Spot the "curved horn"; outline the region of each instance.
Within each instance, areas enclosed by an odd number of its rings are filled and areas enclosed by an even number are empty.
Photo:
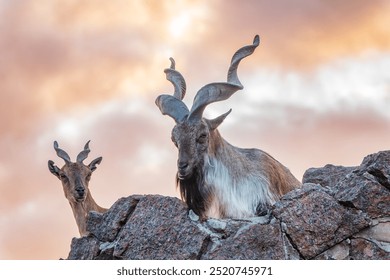
[[[189,111],[186,105],[180,100],[173,96],[164,94],[157,97],[155,101],[155,103],[158,107],[163,115],[167,115],[174,119],[176,123],[180,123],[184,121],[187,117],[189,113]]]
[[[241,60],[246,57],[252,54],[258,45],[259,45],[260,39],[257,34],[254,38],[252,45],[245,46],[241,48],[233,55],[230,66],[228,72],[227,82],[223,83],[212,83],[205,86],[200,89],[195,96],[192,108],[188,118],[190,120],[197,120],[201,119],[204,111],[207,106],[211,103],[228,99],[229,97],[237,91],[244,88],[238,78],[237,71],[238,66]]]
[[[170,58],[171,64],[170,68],[165,69],[163,73],[166,73],[166,79],[172,83],[174,87],[174,92],[173,96],[181,100],[184,98],[186,91],[186,84],[184,78],[179,72],[175,70],[175,62],[173,58],[172,57]]]
[[[173,58],[170,58],[171,64],[170,68],[165,69],[166,76],[167,80],[173,84],[175,90],[173,96],[164,94],[157,97],[155,103],[158,107],[163,115],[167,115],[173,118],[176,123],[180,123],[189,115],[189,110],[185,104],[181,100],[184,98],[186,90],[186,85],[185,81],[183,77],[179,72],[175,70],[175,62]]]
[[[260,43],[260,39],[259,35],[256,35],[253,40],[253,44],[251,45],[245,46],[241,48],[234,54],[232,58],[230,67],[229,68],[227,78],[227,82],[239,85],[243,88],[242,84],[241,83],[238,78],[237,71],[238,66],[241,60],[246,57],[252,54],[259,44]]]
[[[193,105],[189,114],[188,119],[192,121],[200,120],[206,107],[210,104],[214,102],[222,101],[227,99],[237,91],[243,88],[242,87],[234,84],[228,83],[211,83],[201,88],[196,95],[194,99]]]
[[[77,157],[76,161],[82,163],[84,159],[85,160],[88,156],[89,152],[90,152],[89,145],[90,140],[85,144],[84,149],[84,150],[79,153]]]
[[[69,163],[71,161],[69,155],[63,150],[58,147],[58,145],[57,141],[54,141],[54,148],[56,152],[58,157],[62,158],[65,162],[65,163]]]

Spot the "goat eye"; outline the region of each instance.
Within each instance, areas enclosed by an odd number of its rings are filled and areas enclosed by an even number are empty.
[[[207,134],[203,134],[199,136],[197,140],[198,143],[203,144],[205,143],[207,138]]]
[[[67,177],[65,174],[61,173],[59,176],[60,180],[64,181],[69,179]]]
[[[91,178],[91,174],[89,174],[86,176],[86,180],[89,181]]]

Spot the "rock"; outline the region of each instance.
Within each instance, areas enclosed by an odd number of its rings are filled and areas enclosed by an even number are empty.
[[[390,253],[390,218],[385,218],[387,219],[381,219],[374,221],[372,226],[354,235],[355,238],[361,238],[376,244],[379,247],[385,251],[389,253]]]
[[[320,260],[341,259],[390,259],[390,150],[366,156],[359,167],[348,167],[328,165],[321,168],[310,168],[305,173],[302,187],[287,194],[263,216],[241,219],[201,219],[182,202],[177,198],[154,195],[134,195],[120,199],[104,214],[89,212],[87,226],[89,236],[72,239],[71,248],[68,259],[208,259],[316,259]]]
[[[386,251],[381,248],[374,242],[361,238],[355,238],[357,239],[352,239],[351,244],[351,248],[350,257],[351,259],[360,260],[390,260],[390,252]]]
[[[374,176],[379,183],[390,191],[390,151],[383,151],[378,153],[369,155],[364,158],[362,163],[360,167],[361,169],[365,169],[370,174]]]
[[[88,260],[95,259],[98,255],[100,250],[99,247],[99,241],[94,238],[90,236],[87,237],[75,238],[72,239],[71,246],[71,250],[68,257],[69,260]]]
[[[226,228],[227,224],[227,222],[215,219],[208,219],[207,221],[207,225],[213,229],[217,231],[223,232]]]
[[[299,255],[287,240],[282,240],[282,233],[279,224],[269,224],[265,225],[257,224],[251,224],[246,227],[235,235],[222,241],[219,246],[205,254],[201,259],[208,259],[231,260],[235,259],[240,260],[254,260],[259,259],[266,260],[289,259],[299,259]],[[287,241],[287,245],[283,243]]]
[[[188,213],[190,219],[193,221],[195,221],[195,222],[200,220],[200,217],[196,214],[193,212],[194,211],[190,209],[189,211],[189,215]]]
[[[376,218],[390,216],[390,192],[379,183],[375,179],[372,175],[365,173],[361,175],[355,174],[336,187],[340,189],[335,195],[335,198],[344,205],[361,210],[369,214],[370,218]]]
[[[350,250],[350,243],[351,243],[349,239],[347,239],[335,245],[319,255],[314,258],[317,260],[345,260],[349,258]]]
[[[169,198],[161,196],[145,196],[139,201],[135,210],[119,234],[113,255],[117,258],[126,259],[197,259],[198,255],[202,248],[208,241],[208,236],[199,230],[197,226],[188,218],[187,210],[184,204],[178,198]]]
[[[281,220],[285,225],[285,233],[288,235],[299,250],[300,254],[305,258],[312,258],[326,250],[362,229],[369,226],[370,220],[364,213],[355,209],[346,208],[341,205],[319,185],[313,184],[304,184],[301,189],[294,190],[284,197],[281,201],[276,204],[273,212],[276,218]]]
[[[323,167],[319,168],[310,168],[304,173],[302,181],[303,184],[307,183],[311,183],[318,184],[324,187],[330,186],[334,186],[347,175],[358,167],[351,167],[337,166],[328,164]]]
[[[131,196],[127,198],[121,198],[111,207],[110,211],[103,214],[95,212],[90,212],[87,222],[87,230],[99,240],[102,241],[113,241],[117,235],[122,226],[126,223],[128,216],[134,211],[137,204],[141,198],[141,196]]]
[[[373,238],[378,241],[382,242],[386,242],[390,244],[390,218],[387,218],[383,219],[379,219],[379,221],[374,221],[379,223],[378,224],[374,223],[374,226],[367,230],[362,232],[361,234],[364,234],[366,238]]]
[[[370,218],[377,218],[390,216],[390,185],[389,181],[390,171],[390,151],[388,152],[381,152],[365,157],[359,168],[342,179],[335,187],[335,198],[343,204],[363,211],[369,214]]]

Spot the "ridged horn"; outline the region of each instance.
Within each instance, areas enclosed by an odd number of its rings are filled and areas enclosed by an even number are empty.
[[[243,89],[242,85],[238,78],[237,72],[238,66],[241,60],[246,57],[252,54],[258,45],[259,45],[260,39],[257,34],[254,38],[252,45],[245,46],[239,49],[232,57],[231,64],[229,68],[227,78],[227,82],[213,83],[207,85],[201,88],[197,93],[194,99],[193,104],[188,119],[192,121],[200,120],[202,117],[205,109],[209,104],[227,99],[238,90]]]
[[[184,78],[181,74],[181,73],[176,70],[175,69],[175,61],[172,57],[170,58],[171,64],[170,68],[165,69],[164,71],[166,74],[166,79],[172,83],[174,87],[174,92],[173,96],[180,100],[184,98],[186,91],[186,84]]]
[[[189,113],[189,111],[186,105],[180,100],[173,96],[164,94],[157,97],[155,103],[158,107],[163,115],[167,115],[174,119],[176,123],[180,123],[184,121],[187,117]]]
[[[54,148],[56,152],[58,157],[62,158],[65,162],[66,163],[70,163],[71,161],[69,155],[63,150],[59,148],[58,143],[57,141],[54,141]]]
[[[79,153],[76,160],[77,162],[81,163],[87,158],[90,151],[89,146],[90,140],[85,144],[84,149],[84,150]]]
[[[186,90],[186,85],[185,81],[183,77],[179,72],[175,70],[175,62],[173,58],[170,58],[171,64],[170,68],[165,69],[166,76],[167,80],[173,84],[174,88],[174,92],[173,96],[165,94],[161,95],[156,98],[155,103],[160,110],[163,115],[167,115],[174,119],[176,123],[180,123],[186,119],[189,113],[189,110],[182,100],[184,98]]]

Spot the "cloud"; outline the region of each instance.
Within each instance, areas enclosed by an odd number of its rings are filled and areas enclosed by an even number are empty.
[[[137,1],[131,2],[124,6],[120,1],[109,3],[102,1],[98,7],[96,1],[85,1],[80,5],[78,0],[60,4],[54,1],[31,2],[27,1],[2,3],[2,16],[0,23],[2,34],[0,45],[2,56],[0,65],[1,89],[3,100],[9,106],[0,112],[1,120],[9,120],[0,122],[2,130],[20,134],[35,121],[48,113],[65,112],[70,108],[81,107],[97,104],[118,96],[137,94],[144,94],[156,84],[149,80],[150,73],[162,71],[163,66],[157,68],[154,53],[158,50],[159,38],[153,37],[158,30],[153,30],[151,25],[144,25],[148,18],[161,18],[155,8]],[[24,118],[19,117],[22,111]]]
[[[214,2],[209,23],[213,27],[199,44],[208,46],[208,52],[219,60],[224,58],[226,46],[235,45],[239,42],[246,42],[256,34],[259,34],[262,40],[257,61],[248,62],[253,68],[255,64],[277,67],[284,67],[306,69],[346,55],[357,54],[369,49],[388,50],[390,46],[389,32],[390,20],[388,16],[390,5],[385,1],[322,1],[299,1],[246,1],[238,5],[233,1],[226,1]]]
[[[386,53],[371,53],[363,56],[346,57],[323,64],[311,72],[289,71],[271,71],[264,68],[254,73],[247,79],[244,91],[240,98],[244,102],[253,106],[264,107],[255,113],[278,118],[277,114],[282,112],[274,111],[275,107],[270,109],[270,105],[281,106],[282,111],[284,106],[291,106],[305,110],[311,110],[317,114],[326,114],[330,112],[357,112],[362,109],[368,109],[390,121],[390,115],[388,109],[390,98],[390,89],[389,85],[390,75],[387,70],[390,66],[390,55]],[[281,119],[290,119],[295,117],[282,114]],[[241,101],[237,100],[238,106],[240,106]]]
[[[0,259],[53,259],[66,258],[70,247],[70,241],[69,236],[75,236],[78,234],[76,225],[72,219],[71,209],[64,200],[56,200],[52,193],[46,194],[41,194],[40,198],[34,199],[30,198],[29,202],[19,204],[0,218],[1,229],[0,230]],[[68,207],[68,211],[63,210]],[[55,190],[54,187],[49,189]]]

